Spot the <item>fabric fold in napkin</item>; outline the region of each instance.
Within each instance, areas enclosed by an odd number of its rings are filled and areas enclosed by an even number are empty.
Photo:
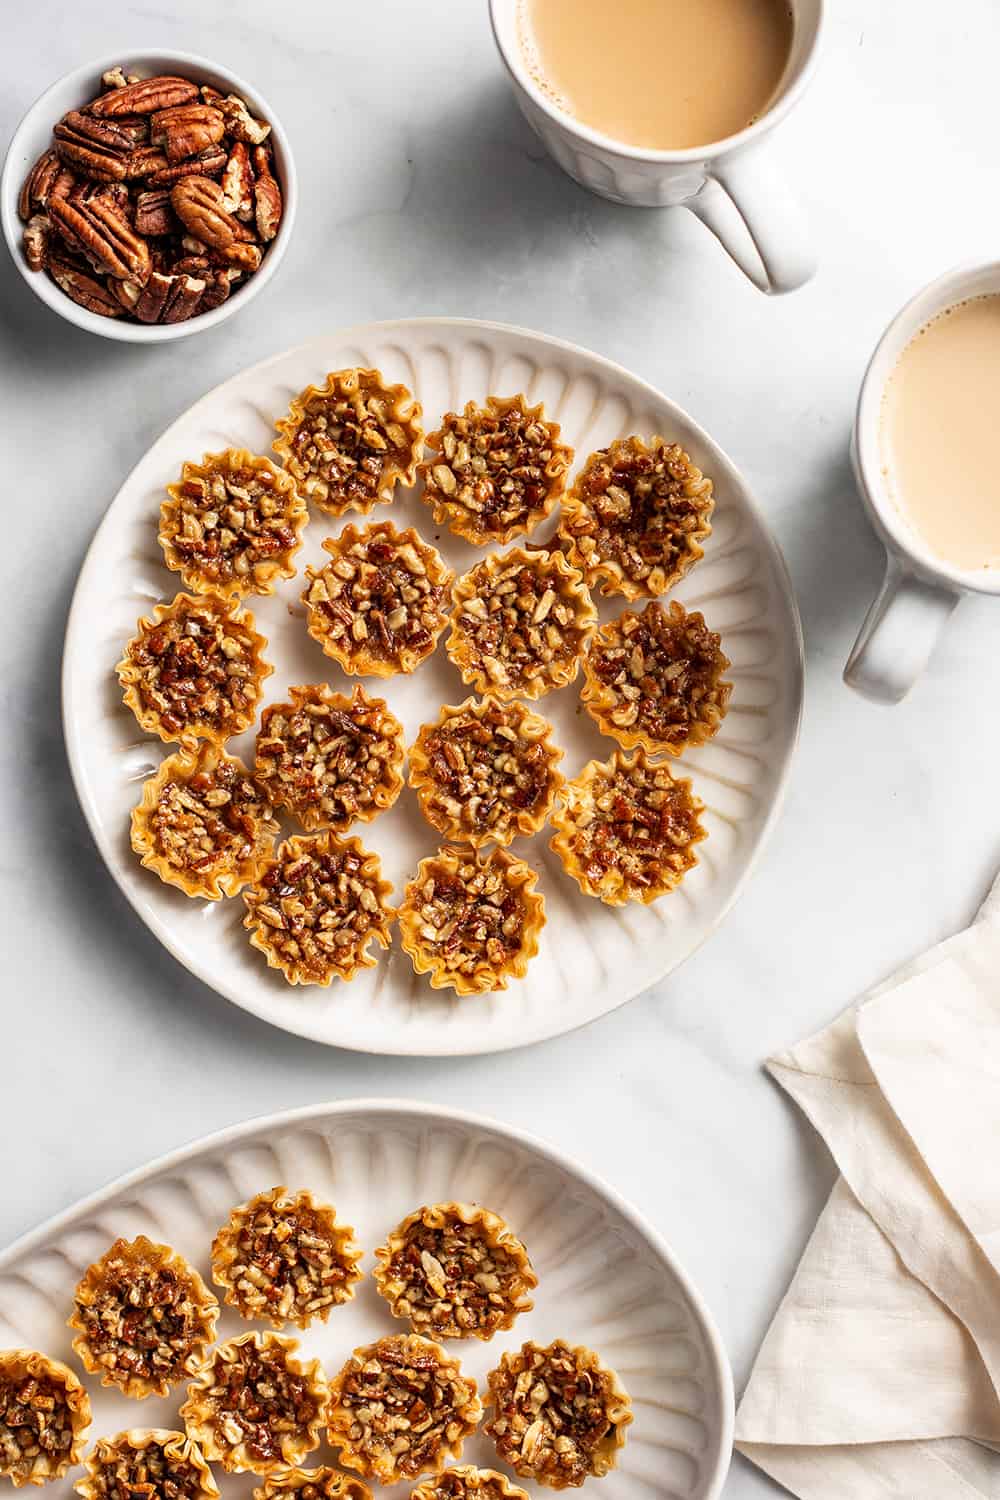
[[[737,1416],[737,1448],[803,1500],[1000,1500],[1000,1368],[1000,876],[972,926],[909,964],[825,1029],[767,1065],[823,1137],[841,1173],[757,1358]]]

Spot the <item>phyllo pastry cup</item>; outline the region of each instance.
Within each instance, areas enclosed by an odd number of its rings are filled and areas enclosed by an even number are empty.
[[[435,520],[474,545],[504,545],[518,535],[526,533],[548,516],[564,488],[574,449],[559,442],[560,426],[545,420],[543,403],[529,408],[522,393],[509,398],[488,397],[482,407],[469,400],[462,413],[450,412],[443,417],[440,429],[427,437],[428,454],[418,470],[424,480],[423,498],[432,508]]]
[[[386,385],[380,371],[354,368],[328,374],[323,386],[310,385],[291,401],[288,416],[276,423],[279,435],[272,446],[304,495],[326,513],[337,516],[354,509],[367,514],[377,501],[390,502],[398,484],[413,485],[423,447],[422,410],[404,385]]]
[[[304,1329],[315,1319],[325,1322],[334,1307],[354,1297],[354,1284],[362,1278],[357,1266],[363,1254],[351,1227],[337,1222],[334,1208],[316,1201],[308,1190],[292,1193],[280,1186],[256,1195],[233,1210],[229,1221],[217,1232],[212,1247],[212,1279],[224,1292],[224,1300],[247,1320],[267,1320],[277,1329],[290,1322]]]
[[[74,1310],[68,1325],[78,1333],[72,1345],[88,1373],[99,1375],[103,1386],[116,1386],[128,1397],[141,1400],[153,1395],[163,1396],[199,1368],[214,1338],[219,1305],[196,1270],[179,1253],[142,1235],[131,1241],[119,1239],[85,1273],[74,1293]]]
[[[564,500],[558,535],[566,546],[570,561],[582,571],[591,589],[599,583],[604,594],[621,594],[630,600],[661,595],[681,579],[703,554],[702,544],[711,533],[710,519],[714,508],[713,487],[682,448],[656,435],[647,443],[633,435],[589,456]]]
[[[369,697],[362,684],[356,684],[351,698],[332,691],[326,684],[288,688],[289,701],[265,707],[257,737],[255,773],[276,806],[288,809],[307,832],[326,826],[342,832],[357,820],[367,822],[394,804],[403,786],[404,739],[402,726],[383,699]]]
[[[361,1479],[340,1473],[332,1468],[324,1466],[311,1469],[296,1467],[273,1471],[253,1493],[253,1500],[372,1500],[372,1491]]]
[[[84,1460],[85,1475],[73,1487],[86,1500],[217,1500],[219,1490],[198,1444],[184,1433],[171,1430],[146,1428],[125,1430],[112,1437],[100,1437]]]
[[[263,1475],[297,1464],[320,1443],[330,1394],[319,1360],[297,1360],[298,1341],[282,1334],[252,1331],[219,1344],[188,1389],[188,1397],[179,1410],[188,1434],[198,1443],[209,1462],[219,1462],[227,1472],[252,1472]]]
[[[600,730],[630,749],[640,744],[651,753],[681,754],[685,749],[705,743],[715,735],[727,711],[733,684],[722,679],[730,663],[721,648],[721,637],[707,627],[702,613],[689,613],[676,601],[665,607],[654,600],[639,614],[629,611],[600,628],[592,638],[583,661],[584,686],[580,698]]]
[[[191,897],[213,900],[236,895],[243,886],[255,878],[262,862],[271,854],[278,828],[266,793],[239,759],[225,755],[216,745],[183,746],[180,752],[164,759],[156,773],[145,782],[141,799],[131,815],[131,844],[143,865]]]
[[[477,1468],[473,1465],[459,1465],[445,1471],[437,1477],[423,1482],[412,1491],[409,1500],[528,1500],[527,1492],[513,1484],[508,1477],[494,1470]]]
[[[360,969],[374,966],[377,959],[367,951],[373,938],[384,949],[390,945],[389,929],[396,914],[386,901],[393,887],[381,878],[379,856],[366,850],[357,838],[341,839],[329,831],[311,837],[293,836],[278,846],[275,856],[263,866],[256,881],[242,893],[248,911],[244,920],[252,945],[264,954],[269,966],[280,970],[289,984],[315,984],[326,988],[334,978],[350,981]]]
[[[15,1487],[42,1484],[61,1477],[80,1462],[91,1420],[91,1406],[88,1393],[74,1372],[62,1363],[29,1348],[0,1349],[0,1477],[9,1479]]]
[[[273,594],[276,581],[294,576],[293,557],[300,547],[309,512],[290,475],[277,468],[269,459],[237,448],[203,456],[201,463],[184,462],[179,482],[167,486],[168,499],[161,505],[159,539],[168,568],[181,574],[186,586],[195,592],[210,592],[236,597]]]
[[[197,598],[180,592],[169,604],[156,604],[152,617],[141,617],[116,671],[124,691],[124,701],[143,730],[167,742],[201,738],[218,745],[246,730],[255,717],[264,681],[275,669],[262,657],[268,641],[256,631],[254,616],[235,601],[209,595]]]
[[[524,1246],[500,1216],[479,1205],[453,1202],[424,1206],[409,1215],[388,1235],[386,1244],[376,1249],[375,1285],[395,1317],[409,1320],[413,1332],[437,1339],[473,1337],[489,1341],[497,1331],[512,1328],[517,1316],[535,1305],[528,1294],[539,1284]]]
[[[505,700],[520,697],[532,700],[575,679],[582,651],[598,619],[582,575],[559,552],[531,551],[516,547],[504,555],[490,555],[457,580],[453,590],[454,607],[447,651],[466,683],[482,694],[493,693]]]
[[[453,576],[434,547],[422,541],[413,527],[399,532],[391,522],[382,522],[360,531],[351,525],[322,544],[332,560],[319,570],[306,567],[308,584],[301,598],[308,610],[307,632],[351,675],[389,676],[412,672],[434,649],[448,619],[449,591]]]
[[[603,1477],[615,1466],[618,1450],[624,1445],[627,1427],[633,1420],[630,1399],[615,1372],[604,1366],[594,1351],[556,1340],[545,1348],[530,1340],[519,1351],[503,1354],[498,1368],[488,1374],[487,1420],[483,1431],[493,1438],[498,1454],[519,1476],[556,1489],[581,1486],[588,1477]]]
[[[360,1347],[331,1381],[328,1432],[330,1444],[338,1450],[342,1465],[384,1485],[428,1473],[439,1474],[452,1458],[460,1458],[464,1440],[475,1431],[483,1412],[474,1381],[463,1376],[459,1363],[433,1341],[411,1334],[388,1336],[371,1345]]]
[[[535,890],[538,873],[500,847],[485,854],[466,848],[444,847],[436,855],[421,861],[415,877],[407,887],[398,913],[401,942],[418,974],[429,974],[432,988],[452,988],[461,996],[506,990],[509,978],[523,978],[532,957],[537,953],[539,935],[545,923],[544,897]]]
[[[538,833],[549,815],[557,789],[565,779],[556,768],[564,753],[552,741],[550,723],[520,702],[503,703],[493,695],[480,700],[470,697],[459,706],[443,706],[436,723],[422,726],[410,751],[409,778],[425,818],[447,838],[466,841],[476,849],[492,841],[506,846],[517,836]]]
[[[583,892],[616,907],[633,900],[646,905],[677,887],[697,861],[694,845],[707,836],[699,818],[704,806],[692,792],[690,781],[674,777],[667,765],[650,762],[641,747],[631,755],[616,749],[608,762],[592,761],[560,790],[551,822],[556,833],[549,844]]]

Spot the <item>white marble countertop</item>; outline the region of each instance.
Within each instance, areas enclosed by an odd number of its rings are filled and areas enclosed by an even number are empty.
[[[0,396],[8,464],[3,557],[8,624],[0,644],[5,726],[2,742],[4,997],[0,1241],[6,1241],[115,1175],[189,1139],[252,1114],[349,1095],[403,1095],[489,1111],[568,1148],[614,1180],[666,1234],[715,1310],[741,1383],[832,1181],[831,1166],[804,1123],[762,1073],[762,1058],[818,1026],[899,962],[971,919],[1000,859],[1000,712],[996,663],[1000,605],[966,601],[925,678],[902,707],[881,710],[852,695],[839,680],[844,659],[881,573],[881,553],[863,518],[847,465],[848,434],[858,382],[875,337],[902,300],[952,262],[997,253],[996,57],[1000,19],[995,0],[831,0],[824,69],[776,145],[805,199],[823,257],[820,275],[806,290],[775,303],[753,291],[689,214],[622,210],[587,196],[551,167],[513,105],[491,45],[484,0],[375,0],[364,6],[296,0],[287,5],[34,0],[5,10],[0,112],[4,145],[24,110],[53,78],[91,56],[164,44],[217,56],[265,88],[295,143],[304,197],[295,239],[277,280],[246,313],[203,337],[148,351],[104,342],[62,324],[26,292],[4,255],[0,271]],[[268,1028],[210,993],[169,959],[117,893],[91,842],[69,781],[60,731],[59,666],[69,596],[90,535],[123,476],[155,436],[198,395],[245,365],[320,331],[360,320],[432,313],[479,316],[537,327],[597,349],[659,385],[707,426],[751,479],[787,556],[802,610],[809,661],[804,731],[784,816],[744,897],[716,937],[667,983],[586,1031],[498,1060],[394,1061],[329,1052]],[[776,1493],[769,1482],[737,1460],[726,1500]]]

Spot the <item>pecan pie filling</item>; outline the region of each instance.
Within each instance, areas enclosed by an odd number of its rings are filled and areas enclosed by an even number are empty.
[[[256,746],[256,774],[276,806],[288,808],[308,832],[325,825],[343,832],[357,819],[369,821],[396,801],[403,784],[402,768],[405,755],[402,726],[382,699],[371,698],[359,683],[350,699],[322,685],[289,688],[289,700],[264,709]]]
[[[88,1394],[73,1372],[64,1365],[32,1350],[22,1349],[0,1350],[0,1476],[10,1479],[15,1488],[60,1477],[78,1462],[92,1414]]]
[[[726,712],[733,685],[721,679],[730,664],[721,649],[721,637],[707,627],[701,613],[688,613],[675,601],[666,608],[652,601],[639,616],[629,611],[600,629],[592,639],[583,666],[585,685],[581,698],[598,727],[627,747],[643,743],[647,749],[678,755],[688,746],[702,744],[715,734]]]
[[[292,557],[299,548],[308,512],[290,476],[277,469],[267,458],[232,449],[222,453],[205,455],[201,463],[185,462],[178,482],[166,486],[170,498],[161,505],[159,539],[168,568],[180,573],[186,585],[195,591],[237,595],[273,593],[276,580],[294,576]]]
[[[511,1483],[507,1477],[496,1471],[479,1469],[472,1465],[461,1465],[450,1469],[433,1479],[425,1481],[411,1492],[410,1500],[528,1500],[526,1492]]]
[[[465,840],[476,848],[492,840],[507,846],[516,835],[537,833],[547,818],[562,777],[556,768],[563,752],[552,743],[550,724],[519,702],[504,704],[494,697],[478,701],[471,698],[458,707],[443,707],[436,725],[423,725],[410,752],[410,783],[417,791],[422,813],[446,837]]]
[[[649,446],[638,437],[630,437],[590,456],[566,498],[558,532],[572,563],[582,571],[591,587],[599,580],[604,593],[621,593],[632,599],[663,594],[704,554],[701,544],[711,533],[710,519],[714,506],[712,482],[701,473],[684,450],[660,437],[651,438]]]
[[[165,1395],[199,1365],[214,1337],[218,1304],[192,1266],[171,1249],[140,1236],[130,1243],[120,1238],[87,1271],[76,1289],[74,1311],[68,1325],[78,1332],[72,1346],[89,1372],[101,1375],[103,1385],[118,1385],[126,1395],[142,1398],[150,1394]]]
[[[323,545],[332,558],[321,570],[305,569],[309,584],[301,597],[308,610],[308,632],[349,674],[386,676],[411,671],[432,653],[447,621],[448,591],[453,576],[434,548],[422,542],[413,528],[399,533],[390,521],[360,531],[348,524],[337,539],[327,539]]]
[[[499,1216],[477,1205],[449,1203],[423,1207],[408,1217],[388,1236],[387,1245],[376,1248],[376,1285],[396,1317],[408,1319],[414,1331],[437,1339],[475,1337],[488,1341],[497,1330],[511,1327],[518,1314],[534,1306],[527,1293],[538,1284],[524,1246]]]
[[[551,822],[556,831],[550,845],[581,890],[611,905],[622,905],[632,899],[646,904],[678,886],[686,873],[697,863],[694,845],[706,836],[699,817],[704,807],[692,793],[690,781],[674,777],[668,767],[650,762],[641,747],[631,755],[616,749],[607,763],[591,761],[578,776],[563,787]]]
[[[503,1355],[499,1367],[488,1375],[487,1409],[493,1411],[483,1430],[494,1439],[499,1456],[520,1476],[554,1488],[578,1487],[589,1477],[603,1477],[615,1464],[617,1450],[625,1442],[625,1430],[632,1420],[629,1399],[614,1372],[602,1366],[596,1354],[586,1348],[573,1348],[558,1339],[545,1348],[529,1340],[519,1351]]]
[[[251,1332],[220,1344],[189,1390],[188,1398],[179,1411],[190,1436],[199,1443],[209,1462],[219,1461],[227,1471],[266,1474],[287,1464],[294,1464],[319,1444],[329,1394],[318,1360],[303,1364],[293,1357],[299,1343],[281,1334]]]
[[[484,693],[491,692],[506,700],[520,695],[532,699],[575,679],[582,649],[598,618],[581,575],[557,552],[530,552],[516,547],[504,556],[490,556],[457,581],[454,590],[455,604],[447,650],[466,682]]]
[[[427,437],[428,450],[434,450],[419,468],[425,482],[424,499],[433,507],[434,519],[473,544],[504,544],[518,534],[526,533],[547,516],[563,490],[574,450],[559,442],[559,425],[545,421],[543,404],[529,409],[522,394],[508,399],[489,397],[483,407],[470,400],[461,414],[452,411],[443,418],[440,430]]]
[[[225,1289],[225,1298],[245,1319],[269,1319],[276,1328],[290,1321],[304,1328],[315,1318],[325,1321],[334,1307],[352,1297],[355,1283],[362,1278],[356,1266],[363,1253],[353,1240],[353,1229],[337,1223],[334,1209],[318,1203],[307,1190],[292,1194],[280,1187],[259,1194],[234,1210],[228,1224],[218,1231],[212,1249],[212,1272],[215,1283]]]
[[[242,893],[248,911],[243,923],[251,933],[250,943],[264,953],[269,966],[280,969],[289,983],[328,986],[334,977],[349,980],[363,967],[372,967],[377,960],[367,952],[372,939],[385,949],[389,946],[389,926],[395,914],[386,902],[392,887],[382,879],[378,856],[365,850],[356,838],[341,840],[330,831],[310,838],[293,836],[280,845],[255,882]]]
[[[445,848],[436,856],[421,861],[415,879],[407,886],[399,912],[401,943],[419,973],[429,973],[432,988],[452,987],[461,995],[506,990],[508,977],[523,977],[538,947],[538,936],[545,921],[543,897],[534,890],[538,875],[526,864],[499,847],[484,855],[467,849]]]
[[[124,1431],[113,1438],[99,1438],[85,1461],[86,1477],[75,1486],[85,1500],[217,1500],[219,1490],[197,1444],[180,1432],[157,1429]]]
[[[353,508],[367,514],[377,501],[390,501],[398,483],[413,484],[423,444],[420,407],[403,385],[386,385],[379,370],[352,369],[330,373],[323,387],[310,386],[292,401],[288,417],[277,422],[279,436],[273,446],[302,492],[327,514],[340,515]]]
[[[128,643],[117,671],[124,690],[124,700],[143,729],[167,742],[190,736],[219,744],[247,728],[255,716],[263,680],[274,670],[260,655],[267,642],[255,631],[253,615],[234,602],[211,596],[197,598],[181,593],[169,604],[156,605],[153,616],[139,619],[137,635]]]
[[[450,1457],[459,1457],[463,1443],[476,1427],[483,1413],[474,1382],[462,1376],[458,1362],[448,1357],[438,1344],[413,1334],[384,1337],[372,1345],[357,1349],[331,1383],[328,1439],[339,1451],[341,1464],[385,1484],[443,1469]]]

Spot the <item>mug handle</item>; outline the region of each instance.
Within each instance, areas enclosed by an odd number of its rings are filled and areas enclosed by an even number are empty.
[[[762,146],[756,146],[713,165],[700,192],[686,205],[713,233],[729,255],[754,285],[767,294],[778,295],[793,291],[811,278],[817,267],[796,202]]]
[[[880,592],[870,608],[844,670],[844,682],[866,697],[883,704],[895,704],[903,698],[925,668],[940,635],[960,596],[955,591],[919,578],[907,569],[893,555],[887,555],[886,572]]]

